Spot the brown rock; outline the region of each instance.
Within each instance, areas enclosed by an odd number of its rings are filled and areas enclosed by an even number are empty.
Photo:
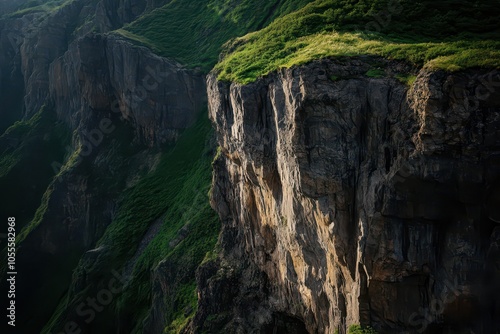
[[[500,176],[500,135],[500,101],[498,92],[477,94],[489,73],[485,70],[451,74],[421,70],[414,85],[409,89],[393,78],[368,78],[364,75],[374,60],[366,57],[343,62],[321,61],[296,68],[282,70],[247,86],[218,82],[214,74],[208,77],[209,110],[223,155],[215,165],[212,203],[224,222],[221,242],[224,247],[222,260],[237,267],[245,282],[255,275],[265,275],[257,283],[269,293],[257,296],[259,308],[245,310],[244,320],[268,314],[247,328],[238,319],[246,299],[248,282],[233,292],[225,332],[261,332],[280,319],[303,324],[309,333],[343,333],[350,324],[370,325],[384,333],[444,330],[462,332],[488,333],[499,329],[498,298],[486,292],[498,290],[500,280],[492,281],[489,275],[494,266],[485,262],[496,246],[490,239],[494,232],[499,203],[496,191]],[[214,282],[221,279],[211,278],[212,285],[201,285],[201,304],[193,327],[204,328],[208,315],[217,312]],[[374,59],[394,71],[412,72],[406,65]],[[328,80],[334,75],[342,80]]]

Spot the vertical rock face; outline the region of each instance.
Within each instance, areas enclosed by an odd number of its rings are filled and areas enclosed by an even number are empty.
[[[224,222],[221,243],[223,254],[217,265],[207,265],[199,272],[200,308],[193,324],[197,328],[215,328],[219,324],[209,315],[224,312],[228,332],[243,328],[260,332],[296,328],[298,332],[325,333],[344,332],[347,325],[359,323],[372,326],[382,332],[453,330],[460,332],[488,333],[500,328],[499,282],[500,102],[498,73],[482,71],[451,74],[421,70],[411,89],[392,78],[369,78],[364,75],[374,61],[383,63],[387,74],[409,73],[405,65],[366,58],[337,63],[325,61],[279,72],[246,86],[218,82],[213,74],[208,78],[209,112],[217,133],[222,154],[215,163],[212,203]],[[220,306],[232,299],[232,306]]]
[[[150,146],[173,142],[182,130],[191,126],[206,102],[204,76],[184,69],[172,61],[156,56],[146,48],[138,47],[112,36],[92,35],[83,38],[72,44],[69,50],[52,64],[50,70],[50,91],[60,118],[66,119],[75,129],[83,118],[98,113],[113,112],[133,125],[137,140]]]
[[[109,189],[105,191],[92,178],[91,170],[99,170],[104,175],[115,176],[118,187],[125,186],[119,177],[123,162],[111,160],[119,147],[135,143],[138,149],[174,143],[181,131],[193,124],[206,102],[205,83],[203,76],[183,69],[178,65],[155,55],[145,48],[138,47],[111,36],[89,35],[71,44],[67,52],[52,62],[46,72],[48,97],[41,99],[38,103],[49,101],[60,120],[65,121],[74,132],[73,143],[76,148],[67,147],[68,153],[74,156],[73,162],[68,161],[57,181],[52,185],[53,191],[45,215],[33,238],[38,239],[32,243],[38,251],[53,254],[72,248],[77,252],[90,247],[99,239],[113,215],[113,203],[118,195],[116,191]],[[50,221],[62,221],[62,224],[54,224]],[[53,162],[55,167],[62,162]]]
[[[96,12],[96,16],[100,31],[108,31],[120,28],[124,24],[132,21],[140,15],[144,10],[146,6],[146,2],[142,0],[122,0],[118,1],[114,0],[101,0],[97,5]]]
[[[14,114],[19,114],[19,108],[24,109],[24,117],[28,118],[39,111],[40,107],[47,102],[49,95],[49,68],[54,61],[63,55],[78,38],[83,37],[92,31],[104,33],[117,29],[137,18],[147,7],[151,10],[165,3],[168,0],[160,0],[153,2],[130,0],[111,1],[107,0],[74,0],[65,4],[56,10],[47,5],[46,11],[36,12],[30,14],[1,18],[0,23],[0,84],[2,101],[6,101],[5,110],[0,110],[0,115],[6,119],[5,124],[10,125],[15,118]],[[24,91],[24,103],[20,102],[19,93]],[[0,13],[6,5],[0,2]],[[23,1],[18,1],[17,6],[21,5]],[[9,3],[8,9],[13,6]]]
[[[182,131],[192,125],[206,106],[206,89],[204,76],[184,68],[172,61],[157,56],[148,49],[135,46],[115,36],[88,33],[89,25],[111,29],[99,20],[98,11],[92,5],[98,1],[77,0],[44,16],[28,15],[18,18],[0,20],[0,84],[2,99],[13,92],[19,94],[10,100],[19,108],[13,111],[2,108],[0,114],[7,127],[14,121],[3,116],[20,118],[22,109],[27,120],[44,105],[69,127],[73,144],[67,143],[65,160],[52,162],[55,176],[44,195],[41,205],[17,254],[20,269],[24,274],[18,281],[19,297],[27,306],[18,316],[19,330],[26,332],[39,332],[48,322],[63,296],[72,297],[98,282],[102,269],[94,261],[109,250],[105,247],[93,249],[115,217],[121,193],[144,175],[156,168],[162,147],[175,142]],[[136,16],[146,5],[146,1],[101,1],[102,6],[110,6],[121,14],[111,11],[110,17],[116,18],[113,29]],[[80,275],[71,276],[84,252],[83,260],[89,259],[89,270]],[[38,303],[43,293],[52,295],[43,303]],[[39,277],[37,284],[33,284],[33,277]],[[115,321],[110,314],[109,323]],[[92,332],[92,327],[83,329]]]
[[[66,50],[71,39],[71,35],[77,24],[83,4],[82,2],[74,1],[55,12],[44,19],[38,18],[39,22],[39,26],[33,25],[21,33],[18,37],[21,43],[20,46],[21,70],[23,74],[26,91],[25,92],[25,117],[31,117],[45,103],[48,96],[48,69],[52,61],[63,54]],[[22,21],[26,21],[26,17],[23,17]]]

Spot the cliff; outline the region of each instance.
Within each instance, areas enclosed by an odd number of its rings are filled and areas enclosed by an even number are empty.
[[[185,70],[180,64],[157,56],[146,48],[135,46],[113,35],[89,35],[72,44],[67,52],[61,57],[52,62],[50,69],[49,86],[52,100],[60,119],[65,119],[73,128],[77,128],[80,122],[96,113],[111,118],[109,111],[133,126],[136,140],[149,146],[162,145],[175,142],[181,131],[193,125],[199,114],[206,104],[205,82],[203,76],[192,71]]]
[[[0,216],[16,218],[16,280],[17,333],[347,333],[351,325],[373,326],[379,333],[491,333],[500,330],[499,284],[500,210],[500,120],[499,77],[498,5],[493,2],[460,1],[312,0],[211,0],[203,3],[193,0],[0,0]],[[6,291],[6,249],[1,239],[0,291]],[[13,329],[2,322],[0,332],[11,333]]]
[[[482,70],[449,73],[421,69],[411,88],[393,77],[398,74],[416,71],[404,64],[371,57],[334,61],[317,61],[307,65],[279,71],[248,85],[233,84],[217,81],[215,74],[208,76],[209,114],[217,133],[221,154],[214,165],[212,205],[221,217],[223,228],[220,240],[223,255],[216,263],[203,267],[198,276],[201,301],[195,324],[200,331],[205,329],[226,332],[266,332],[269,328],[288,333],[344,333],[350,324],[370,325],[382,333],[422,332],[487,333],[500,329],[500,307],[497,296],[500,288],[499,253],[500,162],[498,72]],[[370,78],[365,75],[375,64],[384,69],[384,77]]]
[[[89,33],[94,29],[103,32],[116,28],[133,19],[146,8],[129,1],[100,1],[93,10],[91,1],[71,1],[56,9],[6,17],[0,20],[1,58],[2,118],[6,126],[20,120],[0,137],[0,186],[10,194],[2,197],[2,214],[17,217],[18,247],[17,258],[18,270],[24,274],[17,279],[19,307],[17,329],[26,332],[58,332],[75,323],[84,332],[120,328],[124,331],[153,326],[164,328],[178,316],[166,302],[174,301],[182,309],[192,304],[195,297],[194,272],[206,253],[214,245],[219,226],[206,197],[210,179],[211,143],[208,123],[200,116],[206,108],[206,92],[204,75],[186,68],[173,60],[160,57],[147,48],[135,45],[113,34]],[[113,305],[121,303],[126,306],[97,313],[90,326],[79,304],[96,295],[118,271],[126,279],[127,288],[114,297]],[[165,282],[167,276],[176,281],[167,281],[171,291],[156,291],[159,300],[153,302],[148,294],[138,295],[137,288],[151,290],[156,281]],[[171,268],[184,267],[176,274],[149,274],[161,260],[170,263]],[[159,304],[161,317],[148,321],[152,325],[142,325],[155,303]],[[199,226],[211,226],[209,233],[199,234]],[[184,243],[158,247],[165,239],[168,245],[174,239]],[[149,11],[162,3],[148,3]],[[131,310],[140,308],[141,312],[131,316]],[[185,290],[181,299],[177,288]],[[187,128],[194,130],[183,136]],[[2,264],[2,277],[6,270]]]

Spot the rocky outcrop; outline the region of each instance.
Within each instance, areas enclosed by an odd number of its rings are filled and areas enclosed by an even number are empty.
[[[65,160],[51,162],[55,177],[46,191],[39,209],[23,237],[17,255],[18,267],[24,276],[18,280],[19,298],[26,306],[18,316],[18,330],[26,332],[39,332],[45,325],[47,330],[64,329],[68,319],[76,313],[80,295],[93,292],[102,279],[102,272],[109,267],[109,256],[113,247],[95,247],[115,217],[120,194],[157,167],[159,155],[165,146],[174,144],[181,132],[192,125],[206,106],[206,89],[203,75],[186,69],[174,62],[156,55],[146,48],[136,46],[112,34],[86,33],[87,25],[97,24],[97,19],[89,14],[90,1],[74,1],[48,15],[36,14],[0,21],[1,35],[0,60],[9,60],[0,65],[0,88],[10,83],[9,89],[19,95],[15,101],[20,107],[11,114],[19,119],[24,108],[24,119],[30,118],[43,104],[56,114],[56,119],[65,123],[73,135],[70,142],[60,144],[67,147]],[[81,331],[94,332],[94,325],[100,330],[116,321],[117,314],[109,314],[102,323],[82,324]],[[63,297],[75,302],[55,315],[54,322],[47,325]],[[133,19],[135,10],[124,10],[124,21]],[[119,326],[129,326],[126,318]],[[82,18],[91,20],[87,24],[82,24]],[[40,19],[29,23],[28,17]],[[32,277],[39,277],[34,285]],[[8,94],[2,90],[2,98]],[[74,318],[82,319],[79,313]]]
[[[48,93],[48,70],[50,63],[60,56],[67,50],[72,34],[80,17],[80,12],[83,6],[83,1],[73,1],[48,16],[44,14],[37,16],[36,23],[27,23],[27,29],[22,30],[17,37],[20,46],[21,70],[24,76],[25,92],[24,104],[26,117],[30,117],[39,110],[42,105],[47,102]],[[20,19],[25,23],[28,18],[24,17]]]
[[[97,4],[95,16],[100,31],[109,31],[117,29],[123,26],[123,24],[131,22],[142,13],[143,13],[146,7],[146,2],[142,0],[122,0],[118,1],[114,0],[102,0]]]
[[[150,10],[163,4],[163,0],[152,3],[132,0],[110,1],[73,0],[66,3],[54,10],[49,4],[40,6],[39,10],[23,15],[1,18],[0,23],[0,84],[2,101],[6,101],[5,110],[1,110],[0,114],[6,119],[4,127],[9,126],[19,113],[19,109],[24,112],[23,118],[28,118],[39,111],[40,107],[49,100],[49,66],[66,52],[72,43],[92,32],[106,33],[119,28],[137,18],[146,8]],[[24,91],[24,101],[19,96]]]
[[[221,237],[222,257],[199,270],[200,308],[192,325],[197,332],[217,325],[216,315],[225,302],[225,320],[220,323],[225,332],[269,332],[286,330],[288,323],[299,332],[320,333],[345,332],[349,324],[371,325],[382,333],[443,331],[489,333],[500,328],[498,240],[500,230],[498,215],[500,183],[500,100],[498,92],[499,74],[483,70],[449,73],[421,70],[410,89],[393,76],[413,72],[406,65],[368,57],[348,60],[322,61],[272,74],[249,85],[219,83],[213,73],[208,79],[209,111],[222,153],[214,165],[212,204],[224,223]],[[386,77],[373,79],[364,74],[374,66],[384,68]]]
[[[59,116],[71,123],[75,129],[83,118],[94,113],[100,113],[104,116],[106,112],[118,115],[134,126],[137,140],[150,146],[163,144],[174,141],[182,130],[192,125],[206,103],[205,85],[203,76],[184,69],[176,63],[157,56],[145,48],[136,46],[111,35],[90,35],[73,44],[65,55],[54,62],[50,69],[50,90]],[[68,114],[68,110],[74,111]]]

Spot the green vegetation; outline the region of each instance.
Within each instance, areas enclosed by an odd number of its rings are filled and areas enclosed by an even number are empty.
[[[168,268],[175,268],[175,273],[170,273],[173,294],[169,298],[166,308],[166,333],[177,333],[195,313],[197,304],[196,287],[194,276],[195,270],[209,252],[214,250],[220,228],[219,219],[210,206],[207,194],[211,183],[211,163],[213,152],[206,147],[207,138],[210,134],[210,125],[205,115],[196,126],[186,131],[170,154],[165,155],[154,174],[149,175],[132,190],[125,201],[122,211],[130,218],[136,213],[143,217],[141,221],[148,222],[143,215],[148,212],[157,212],[148,219],[160,218],[164,223],[157,234],[142,252],[134,266],[133,279],[119,301],[119,312],[136,318],[139,310],[148,311],[151,302],[150,297],[151,286],[150,269],[156,267],[160,261],[168,264]],[[103,239],[103,243],[120,241],[120,236],[115,234],[109,240],[107,235]],[[138,220],[132,220],[133,224],[126,235],[135,234]],[[127,226],[126,221],[120,221],[121,214],[117,222],[121,228]],[[149,204],[144,203],[147,207],[140,207],[142,198],[148,198]],[[125,237],[123,241],[129,243],[131,238]],[[119,253],[127,253],[123,248]],[[131,206],[126,205],[129,199]],[[139,318],[135,323],[140,324]]]
[[[19,7],[18,10],[7,15],[12,18],[16,17],[20,17],[27,14],[34,13],[38,13],[53,12],[57,10],[69,2],[71,0],[30,0],[24,4]]]
[[[40,200],[43,194],[42,205],[46,202],[44,193],[55,174],[51,166],[53,161],[62,161],[65,154],[64,145],[70,141],[69,132],[64,124],[56,121],[54,112],[43,106],[40,111],[27,121],[19,121],[10,126],[0,138],[0,188],[5,190],[0,196],[2,204],[0,211],[1,216],[16,216],[19,230],[35,216],[35,212],[40,204]]]
[[[192,0],[171,0],[165,5],[146,14],[115,32],[164,56],[175,59],[187,67],[207,72],[215,67],[221,80],[249,83],[275,70],[307,63],[322,58],[370,55],[409,62],[417,66],[454,71],[472,67],[500,68],[500,36],[497,22],[500,12],[497,1],[464,0],[460,1],[361,0],[210,0],[203,2]],[[50,295],[63,296],[43,332],[57,330],[79,302],[93,296],[109,278],[103,268],[124,269],[128,279],[125,290],[119,293],[91,325],[103,332],[115,330],[111,321],[120,318],[120,332],[141,333],[143,324],[147,323],[152,301],[160,297],[165,314],[164,333],[179,333],[194,315],[197,307],[195,272],[199,265],[217,258],[219,251],[216,246],[221,223],[208,201],[212,165],[222,153],[220,146],[214,153],[208,142],[211,135],[210,125],[205,116],[197,124],[184,132],[175,145],[158,153],[160,161],[147,175],[135,174],[133,163],[140,148],[130,146],[130,128],[124,125],[115,131],[112,138],[99,148],[99,161],[84,161],[76,174],[87,176],[89,193],[98,198],[114,199],[120,194],[113,220],[106,230],[96,246],[96,259],[83,257],[73,274],[74,286],[70,286],[70,273],[81,254],[76,252],[57,262],[47,262],[47,273],[56,273],[60,279],[41,278],[43,285],[37,293],[38,300],[48,300]],[[17,237],[19,243],[41,222],[47,212],[53,191],[50,183],[54,178],[52,162],[65,160],[64,144],[70,142],[70,134],[49,109],[43,109],[28,121],[17,122],[0,137],[0,188],[10,190],[2,195],[2,215],[15,213],[19,222],[30,222]],[[8,16],[16,17],[35,12],[52,13],[70,0],[32,0]],[[71,171],[79,157],[80,146],[66,160],[57,177]],[[388,75],[382,65],[373,64],[365,74],[368,78],[379,78]],[[160,273],[160,278],[168,281],[167,293],[152,283],[152,269]],[[351,334],[376,334],[372,328],[354,325],[348,329]],[[393,77],[411,87],[416,76],[400,72]],[[137,177],[134,184],[125,186],[129,173]],[[76,296],[66,292],[67,287],[75,288]],[[288,223],[286,217],[281,216],[280,223],[285,227]],[[330,74],[331,82],[343,79]],[[94,24],[90,18],[79,25]],[[210,316],[224,318],[224,313]],[[55,308],[44,306],[49,313]]]
[[[151,283],[151,270],[157,268],[167,276],[171,293],[161,296],[166,305],[165,333],[178,333],[196,312],[197,302],[195,272],[199,264],[212,258],[220,229],[220,222],[215,212],[211,209],[208,198],[208,192],[211,182],[211,164],[214,151],[209,145],[209,139],[212,135],[210,124],[206,116],[202,116],[197,124],[183,133],[174,147],[167,149],[162,155],[156,168],[123,193],[119,202],[117,215],[97,245],[107,249],[97,261],[87,262],[82,259],[74,274],[75,278],[84,272],[103,272],[91,266],[113,268],[119,271],[125,267],[130,280],[126,288],[105,311],[99,314],[92,326],[102,329],[113,328],[109,320],[117,317],[127,319],[136,327],[127,328],[128,332],[142,332],[142,325],[150,309],[153,296],[159,293]],[[65,315],[63,310],[73,308],[82,300],[97,293],[94,283],[69,300],[62,299],[58,309],[44,331],[49,332],[58,327]],[[150,229],[159,223],[157,230],[152,235]],[[110,278],[102,277],[98,279],[106,282]]]
[[[17,239],[17,246],[22,247],[21,242],[35,225],[36,226],[47,209],[48,203],[52,190],[49,185],[54,177],[55,173],[51,166],[52,161],[63,161],[65,153],[64,145],[70,142],[70,133],[65,124],[56,120],[56,115],[50,108],[42,107],[39,112],[27,120],[17,122],[10,126],[0,138],[0,187],[3,191],[0,195],[0,215],[4,217],[12,216],[16,217]],[[45,277],[37,277],[42,284],[36,293],[37,300],[45,300],[44,307],[38,314],[39,318],[50,315],[52,304],[57,304],[57,297],[63,294],[72,276],[67,274],[67,268],[71,268],[77,263],[74,254],[68,254],[68,256],[54,263],[54,261],[44,261],[43,265],[47,268]],[[4,277],[6,270],[6,249],[4,248],[0,254],[0,276]],[[35,312],[36,306],[32,305],[26,305],[25,309],[27,313]]]
[[[408,74],[398,74],[394,76],[397,79],[402,83],[409,87],[411,87],[415,81],[416,80],[416,76],[411,74],[407,75]]]
[[[278,19],[265,28],[237,39],[228,44],[225,58],[215,67],[219,72],[219,79],[244,83],[248,83],[279,68],[303,64],[318,59],[330,57],[371,55],[407,61],[422,66],[453,71],[473,67],[500,67],[500,46],[498,29],[494,17],[499,15],[499,6],[486,2],[476,6],[470,0],[454,6],[428,1],[415,2],[407,0],[402,0],[398,15],[391,15],[386,1],[317,0],[301,9]],[[376,23],[380,12],[392,17],[375,32],[365,31],[371,24]],[[450,21],[456,20],[456,24],[442,27],[443,15]],[[470,8],[474,8],[473,15],[464,15]]]
[[[351,325],[348,330],[348,334],[377,334],[377,332],[372,328],[368,326],[369,327],[362,327],[359,325]]]
[[[205,150],[205,139],[211,128],[206,117],[202,117],[204,121],[185,131],[177,143],[173,148],[162,155],[161,160],[156,170],[146,176],[137,184],[124,193],[120,202],[120,210],[117,216],[97,245],[111,245],[116,251],[116,256],[126,260],[134,254],[135,249],[130,246],[132,240],[140,240],[146,231],[151,222],[162,217],[169,210],[180,214],[184,213],[185,206],[191,204],[196,187],[208,186],[211,180],[202,179],[207,177],[204,169],[209,169],[210,161],[210,156],[207,162],[202,160],[203,154],[208,154]],[[178,219],[174,219],[175,223],[179,223]],[[184,189],[188,193],[181,193]],[[164,216],[163,221],[168,219]],[[202,194],[206,196],[207,191]],[[210,179],[210,172],[207,178]]]
[[[310,0],[211,0],[203,2],[192,0],[173,0],[164,6],[145,15],[116,32],[125,37],[151,48],[164,56],[170,57],[191,68],[199,68],[206,72],[212,69],[218,59],[223,44],[233,38],[263,27],[277,17],[291,12],[306,5]]]
[[[377,68],[378,69],[370,69],[370,70],[366,72],[366,74],[368,77],[377,78],[384,77],[385,75],[385,71],[381,69]]]

